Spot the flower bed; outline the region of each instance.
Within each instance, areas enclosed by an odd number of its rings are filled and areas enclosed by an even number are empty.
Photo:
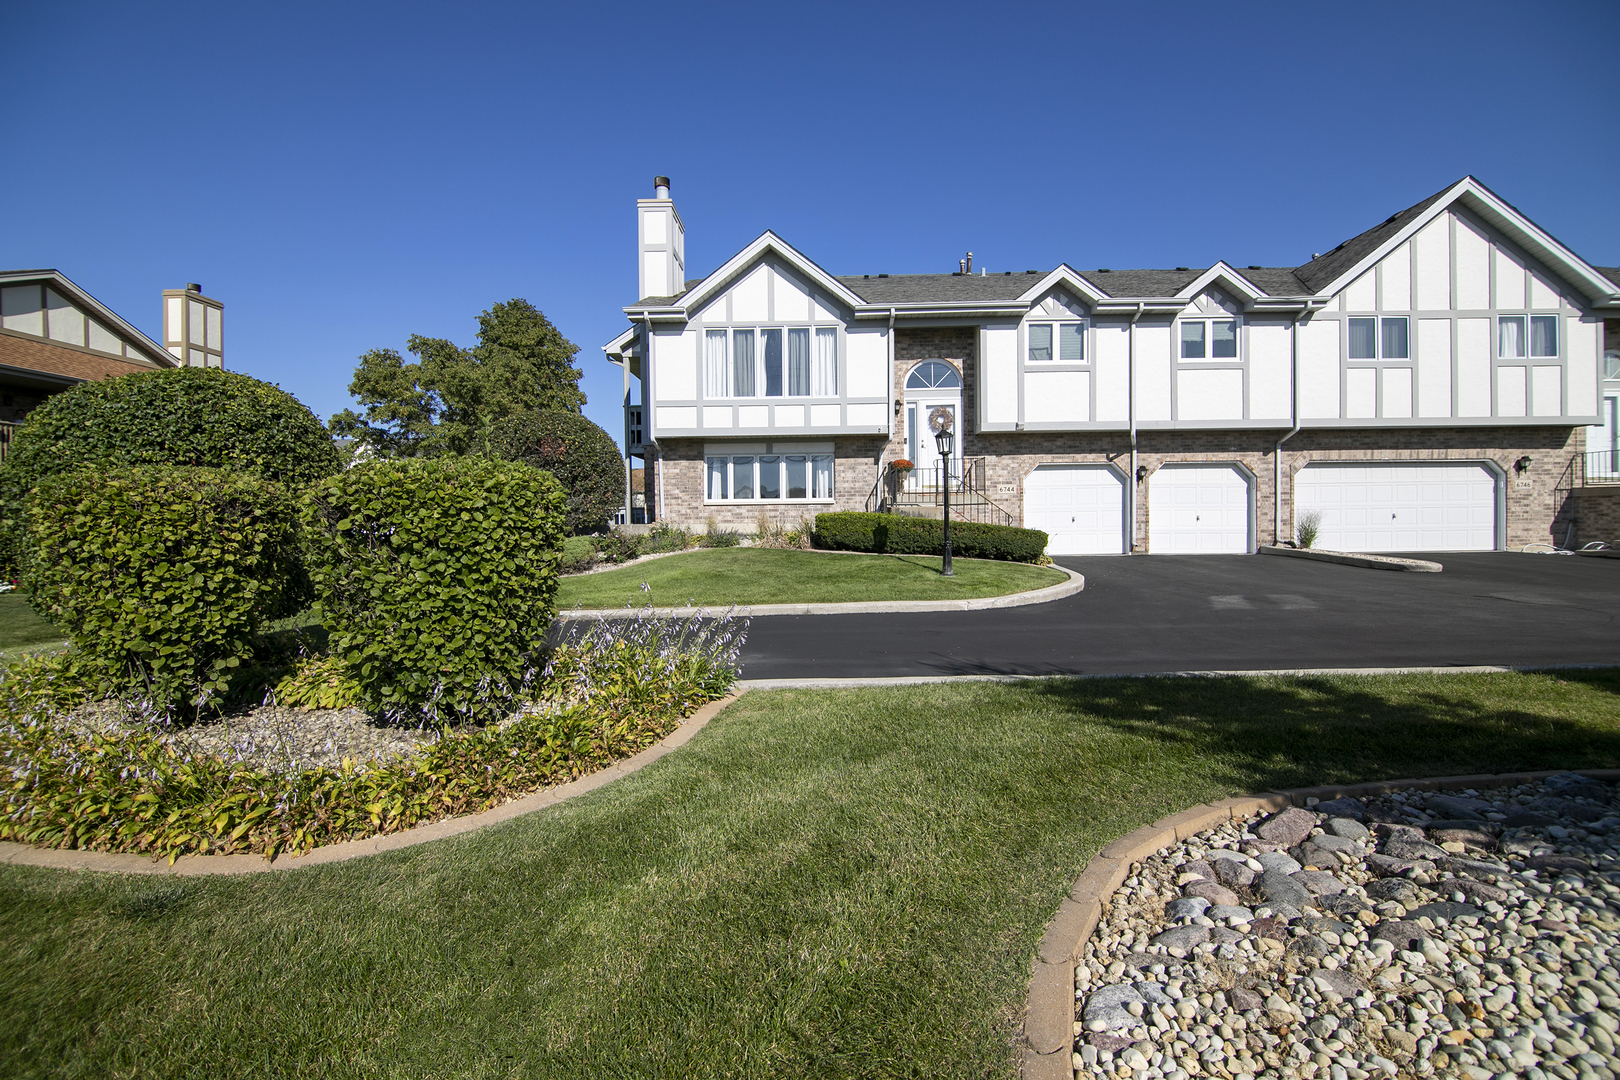
[[[702,703],[722,697],[734,680],[747,620],[663,620],[651,616],[578,627],[553,649],[544,667],[534,673],[535,698],[516,714],[483,726],[443,729],[432,743],[387,759],[281,770],[247,753],[209,753],[147,708],[147,723],[93,732],[71,717],[72,696],[59,685],[61,666],[39,660],[12,668],[2,688],[8,722],[0,732],[0,750],[8,769],[0,812],[0,838],[53,847],[161,855],[302,852],[316,846],[394,832],[449,816],[477,812],[538,789],[584,776],[656,743]]]

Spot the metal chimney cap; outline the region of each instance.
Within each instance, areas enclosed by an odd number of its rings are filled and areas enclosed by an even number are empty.
[[[670,197],[670,179],[665,176],[656,176],[654,179],[654,198],[667,199]]]
[[[188,282],[185,287],[185,291],[189,292],[201,294],[202,290],[200,283]]]

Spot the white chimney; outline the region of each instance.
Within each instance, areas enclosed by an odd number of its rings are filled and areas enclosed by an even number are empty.
[[[670,182],[667,176],[654,177],[654,199],[637,199],[639,254],[639,297],[670,296],[684,291],[685,278],[684,255],[684,226],[670,196]]]
[[[188,283],[184,290],[163,290],[164,312],[164,345],[182,366],[223,368],[222,320],[223,302],[202,295],[200,284]]]

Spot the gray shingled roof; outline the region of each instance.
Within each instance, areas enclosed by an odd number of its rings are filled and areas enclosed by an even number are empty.
[[[868,303],[939,303],[1014,300],[1050,271],[1036,273],[964,274],[928,274],[877,276],[842,276],[837,279]],[[1324,255],[1298,267],[1234,268],[1268,296],[1310,296],[1345,272],[1410,223],[1456,185],[1451,185],[1345,242]],[[1183,270],[1145,269],[1079,271],[1080,275],[1109,297],[1173,297],[1204,272],[1208,267]],[[688,281],[682,294],[671,297],[646,297],[637,306],[666,306],[700,283],[700,279]],[[1620,286],[1620,268],[1596,268]]]
[[[1314,293],[1352,267],[1413,220],[1456,185],[1449,184],[1445,188],[1415,205],[1390,217],[1378,225],[1342,243],[1331,251],[1295,270],[1299,279],[1304,282],[1309,292]]]
[[[1610,267],[1594,266],[1593,268],[1602,274],[1617,285],[1620,285],[1620,267]]]
[[[954,274],[932,274],[877,276],[844,276],[837,279],[868,303],[940,303],[1013,300],[1020,296],[1044,275],[1044,271],[1039,274],[1011,273],[974,275]]]

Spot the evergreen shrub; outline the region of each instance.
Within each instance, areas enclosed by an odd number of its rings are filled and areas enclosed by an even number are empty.
[[[552,473],[566,493],[566,527],[570,536],[604,531],[613,510],[624,505],[625,490],[624,459],[610,434],[578,413],[560,410],[533,410],[509,416],[495,423],[488,441],[492,455],[505,460],[520,462]]]
[[[815,519],[814,546],[825,549],[898,554],[943,555],[943,523],[937,519],[908,517],[892,514],[845,511],[818,514]],[[1046,532],[1007,526],[953,521],[951,528],[953,556],[1035,563],[1043,557],[1048,538]]]
[[[310,594],[299,561],[296,502],[282,487],[259,478],[212,469],[146,466],[136,469],[70,473],[41,481],[28,507],[33,560],[27,582],[31,603],[43,616],[64,627],[109,689],[132,689],[151,694],[161,707],[191,708],[224,693],[236,670],[253,655],[253,638],[267,621],[298,611]]]
[[[564,495],[555,478],[523,464],[480,458],[447,458],[371,461],[320,482],[305,495],[302,512],[309,570],[321,606],[331,652],[358,685],[365,705],[374,710],[447,722],[484,721],[505,713],[522,694],[532,654],[540,648],[554,613],[564,531]]]

